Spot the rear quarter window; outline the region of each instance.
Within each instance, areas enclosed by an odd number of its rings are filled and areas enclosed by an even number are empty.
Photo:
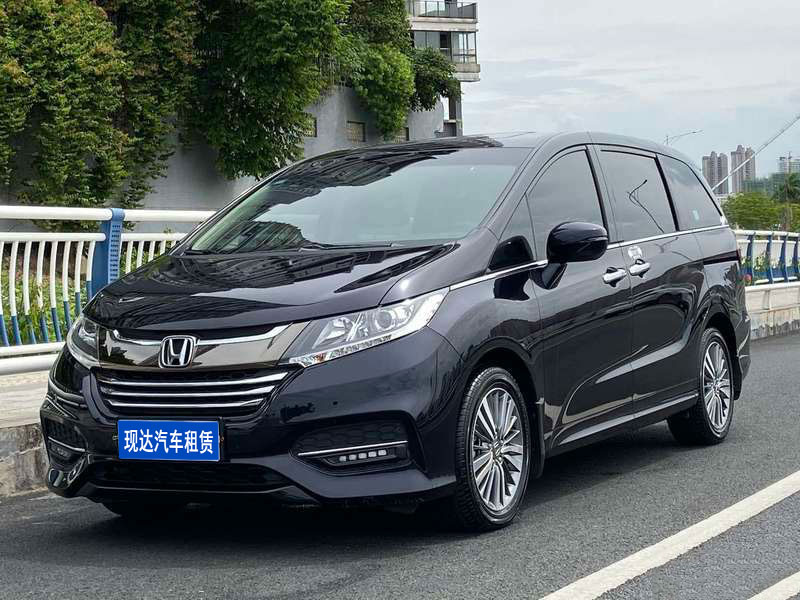
[[[681,161],[661,155],[660,159],[670,191],[677,216],[679,225],[682,230],[686,230],[705,227],[717,226],[722,223],[721,215],[716,206],[698,177],[690,167]]]

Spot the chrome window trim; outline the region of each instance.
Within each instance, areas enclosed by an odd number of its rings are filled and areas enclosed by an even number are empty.
[[[409,444],[407,440],[403,440],[399,441],[351,447],[337,448],[326,450],[312,451],[302,452],[297,454],[298,457],[308,457],[332,455],[374,449],[378,449],[401,446]]]
[[[454,284],[449,287],[449,291],[453,291],[468,286],[490,280],[517,272],[548,266],[548,260],[539,260],[503,270],[470,279]],[[620,248],[656,240],[696,233],[721,229],[730,229],[730,225],[719,225],[680,231],[627,241],[608,244],[607,249],[611,249]]]
[[[198,398],[221,397],[250,396],[262,394],[265,395],[271,392],[276,387],[273,385],[263,387],[245,390],[225,391],[213,391],[201,393],[197,392],[146,392],[142,391],[128,392],[118,391],[101,388],[101,391],[104,396],[116,396],[146,398]]]
[[[285,378],[289,372],[281,372],[259,377],[235,380],[217,381],[205,382],[207,381],[190,381],[182,382],[172,381],[168,382],[164,381],[141,381],[121,380],[98,375],[96,376],[99,383],[112,386],[141,387],[213,387],[230,386],[249,385],[279,381]]]
[[[607,248],[610,249],[620,248],[632,245],[673,237],[686,235],[692,233],[696,233],[720,229],[730,229],[729,225],[719,225],[715,226],[712,226],[687,230],[682,230],[669,233],[626,241],[609,244]]]
[[[243,343],[268,340],[278,336],[291,325],[285,325],[277,326],[262,334],[230,338],[210,339],[198,339],[196,346],[214,346],[228,344]],[[129,338],[123,336],[115,329],[110,330],[111,337],[116,341],[141,346],[160,346],[163,340],[145,340]]]
[[[487,274],[454,284],[449,287],[449,291],[460,289],[467,286],[491,280],[500,277],[518,272],[544,267],[548,264],[548,260],[540,260],[513,267],[499,271]]]

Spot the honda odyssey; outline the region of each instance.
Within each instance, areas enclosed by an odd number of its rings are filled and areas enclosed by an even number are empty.
[[[706,182],[686,157],[654,143],[604,133],[477,136],[352,149],[304,160],[269,177],[200,226],[172,250],[101,290],[85,308],[52,370],[41,417],[50,463],[47,484],[58,495],[89,497],[121,515],[153,517],[188,503],[254,497],[299,504],[432,506],[472,531],[503,527],[517,515],[528,484],[542,473],[546,458],[612,435],[664,420],[681,444],[714,444],[726,439],[748,364],[750,327],[737,242]]]

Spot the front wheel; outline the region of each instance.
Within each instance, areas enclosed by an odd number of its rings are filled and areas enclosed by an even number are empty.
[[[693,407],[668,419],[669,428],[676,440],[684,444],[701,445],[712,445],[722,442],[727,436],[731,426],[734,406],[732,366],[730,353],[724,338],[718,330],[712,328],[707,330],[703,334],[699,359],[699,400]]]
[[[531,432],[529,420],[520,388],[511,374],[500,367],[490,367],[477,374],[471,381],[463,401],[456,432],[456,492],[452,499],[451,509],[459,524],[464,528],[475,531],[485,531],[506,526],[516,517],[527,486],[530,466]]]

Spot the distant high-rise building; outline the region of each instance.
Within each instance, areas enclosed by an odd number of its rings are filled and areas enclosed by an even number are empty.
[[[800,173],[800,158],[793,158],[791,155],[787,157],[783,156],[778,159],[778,172],[783,174],[794,173]]]
[[[731,171],[733,174],[731,178],[732,186],[732,193],[737,194],[745,191],[745,182],[755,180],[756,176],[754,153],[753,149],[749,147],[746,149],[740,144],[735,151],[731,152]],[[741,164],[746,162],[745,166],[738,171],[734,172]]]
[[[723,153],[718,154],[713,150],[711,154],[702,158],[702,168],[704,176],[713,189],[717,184],[728,176],[728,159],[727,154]],[[728,180],[713,191],[717,194],[728,194]]]

